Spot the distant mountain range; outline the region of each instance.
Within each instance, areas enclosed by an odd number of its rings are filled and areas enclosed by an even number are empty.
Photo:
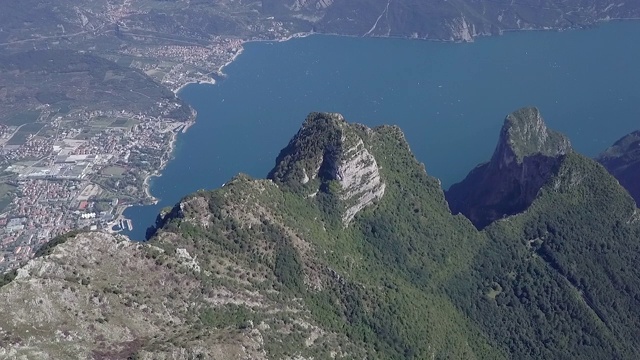
[[[192,42],[205,41],[213,36],[233,36],[245,38],[267,38],[281,33],[306,32],[311,31],[344,35],[413,37],[438,40],[470,40],[473,36],[498,34],[503,31],[541,29],[564,29],[588,26],[604,20],[640,18],[640,4],[634,1],[623,2],[616,4],[603,0],[428,0],[289,0],[235,1],[231,0],[209,1],[126,1],[104,2],[62,0],[54,3],[40,0],[25,0],[20,2],[3,2],[0,6],[0,44],[19,48],[27,45],[48,43],[56,46],[70,46],[64,42],[83,43],[89,48],[92,37],[107,33],[116,38],[130,32],[154,38],[159,42],[189,38]],[[97,50],[105,45],[93,43]]]
[[[495,34],[512,30],[553,29],[563,29],[587,26],[602,20],[630,18],[637,18],[640,11],[640,4],[633,2],[615,4],[601,0],[580,1],[528,0],[513,1],[507,0],[462,0],[440,1],[401,0],[262,0],[262,11],[284,19],[300,19],[312,24],[314,31],[350,35],[411,37],[444,40],[471,40],[474,36]]]
[[[0,325],[0,353],[17,358],[125,358],[312,359],[324,358],[605,359],[636,359],[640,349],[640,215],[629,193],[600,164],[573,151],[564,136],[546,128],[537,108],[524,108],[507,116],[495,154],[488,164],[476,168],[467,179],[446,194],[412,154],[400,128],[387,126],[373,128],[348,123],[339,114],[313,113],[280,154],[268,179],[256,180],[240,174],[220,189],[191,194],[160,216],[146,243],[132,243],[125,238],[101,233],[77,233],[55,239],[22,268],[5,275],[0,292],[0,303],[5,314]],[[465,216],[452,214],[447,201],[462,193],[473,193],[459,210],[483,220],[479,232]]]

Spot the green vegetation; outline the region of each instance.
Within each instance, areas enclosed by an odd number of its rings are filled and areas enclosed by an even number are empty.
[[[538,110],[532,106],[518,110],[507,116],[502,127],[497,147],[489,161],[478,166],[470,172],[464,180],[451,186],[446,195],[452,213],[463,213],[478,229],[482,229],[496,220],[525,211],[537,197],[540,189],[557,173],[564,156],[572,151],[569,140],[563,135],[547,128]]]
[[[8,126],[19,126],[36,122],[42,112],[35,110],[33,111],[26,111],[14,114],[14,115],[0,122]]]
[[[200,320],[205,326],[216,328],[224,328],[232,326],[238,328],[246,328],[248,322],[254,319],[252,312],[244,306],[232,305],[228,305],[224,307],[213,309],[205,309],[200,316]]]
[[[358,136],[365,133],[324,114],[312,114],[299,134],[280,155],[281,162],[272,174],[281,182],[281,189],[267,183],[256,184],[246,176],[237,177],[220,190],[201,193],[183,200],[182,215],[167,222],[158,233],[176,232],[193,242],[196,251],[224,257],[231,256],[233,263],[262,272],[276,284],[281,284],[285,299],[302,298],[315,322],[334,332],[341,333],[371,356],[389,358],[423,358],[435,354],[437,358],[494,358],[503,355],[491,348],[478,328],[467,320],[448,298],[443,289],[449,279],[464,269],[463,263],[470,261],[483,239],[468,222],[450,214],[437,180],[429,177],[411,153],[399,129],[392,127],[379,128],[371,138],[363,136],[377,159],[384,159],[383,154],[394,153],[388,160],[380,160],[387,184],[404,184],[391,187],[377,206],[363,212],[349,229],[345,229],[340,217],[339,183],[325,178],[324,174],[319,177],[321,191],[312,199],[302,196],[313,184],[302,185],[296,178],[304,168],[311,169],[325,146],[334,149],[334,157],[341,157],[340,146],[328,145],[341,138],[335,131],[343,126]],[[200,197],[206,198],[212,225],[204,229],[182,220],[182,216],[200,216],[205,209],[194,207]],[[247,227],[241,217],[227,216],[242,203],[242,213],[255,214],[251,209],[266,207],[269,212],[261,215],[260,224]],[[313,253],[305,252],[305,246],[292,239],[288,228],[313,245]],[[315,278],[327,284],[320,290],[311,290],[304,282]]]
[[[4,211],[4,210],[11,202],[15,196],[16,194],[16,186],[5,183],[0,183],[0,212]]]
[[[14,126],[24,125],[20,130],[24,132],[34,133],[47,123],[34,123],[41,114],[38,108],[44,104],[52,105],[43,120],[50,120],[56,113],[56,108],[66,114],[72,110],[96,111],[109,112],[115,109],[121,109],[133,113],[143,113],[149,116],[162,116],[164,110],[158,103],[169,101],[179,104],[170,115],[163,115],[179,121],[189,120],[191,116],[190,109],[168,89],[156,83],[141,71],[121,66],[109,60],[87,53],[81,53],[70,50],[43,50],[9,54],[0,53],[0,81],[3,85],[20,90],[20,102],[11,97],[0,99],[0,119],[5,125]],[[118,81],[110,80],[107,74],[113,76],[117,75]],[[101,129],[118,120],[116,119],[103,126],[97,125]],[[127,122],[113,126],[129,126]],[[28,126],[40,126],[33,130]]]
[[[16,278],[17,274],[17,269],[15,269],[5,273],[0,276],[0,287],[2,287],[8,284]]]
[[[41,257],[49,255],[52,253],[55,247],[68,241],[68,240],[73,238],[84,231],[80,230],[75,230],[64,234],[57,236],[49,241],[44,245],[38,249],[35,253],[34,257]]]
[[[117,177],[121,177],[126,171],[126,169],[120,166],[110,166],[103,169],[102,169],[101,173],[105,175]]]
[[[27,140],[30,136],[35,135],[44,127],[44,124],[38,123],[29,123],[20,126],[14,135],[7,141],[6,145],[21,145],[25,144]]]
[[[452,298],[458,303],[472,301],[465,310],[494,340],[517,358],[557,358],[561,355],[567,358],[635,358],[639,315],[637,308],[640,284],[633,254],[638,254],[639,226],[627,222],[635,211],[632,200],[618,184],[600,167],[592,161],[576,154],[572,154],[564,161],[557,180],[561,185],[548,185],[525,213],[491,225],[486,231],[492,240],[475,259],[473,267],[461,276],[450,290]]]
[[[527,211],[477,231],[465,217],[451,215],[440,186],[411,155],[398,128],[382,127],[372,132],[314,113],[315,125],[305,127],[281,155],[270,177],[277,185],[240,176],[220,190],[191,195],[160,219],[149,244],[128,244],[102,234],[68,234],[57,238],[36,252],[39,257],[51,254],[55,246],[65,247],[59,256],[33,260],[28,278],[15,279],[17,271],[0,278],[0,296],[7,315],[0,319],[0,351],[22,358],[167,358],[178,355],[188,358],[259,358],[265,353],[270,358],[428,358],[435,359],[552,358],[638,358],[640,284],[635,262],[640,252],[637,209],[616,183],[600,168],[573,153],[561,161],[540,192],[511,214]],[[227,40],[278,38],[302,31],[357,35],[418,37],[445,40],[470,40],[472,36],[515,29],[581,27],[606,18],[638,18],[640,4],[631,1],[611,7],[605,0],[548,0],[532,6],[531,2],[383,0],[339,1],[298,1],[293,8],[290,0],[226,1],[139,1],[120,6],[111,2],[22,0],[0,2],[0,92],[11,96],[0,96],[0,122],[17,130],[7,144],[19,145],[35,134],[50,136],[68,128],[83,129],[76,139],[88,139],[103,132],[136,125],[106,112],[125,110],[131,114],[186,120],[192,116],[187,106],[148,76],[174,84],[187,78],[207,74],[227,61],[236,50],[221,46]],[[346,145],[359,138],[377,159],[386,188],[384,197],[360,212],[347,228],[342,221],[343,191],[332,166],[340,160]],[[111,166],[97,182],[130,201],[142,197],[127,188],[140,189],[144,172],[157,169],[161,152],[131,153],[130,161],[137,169],[126,172]],[[158,50],[177,45],[176,54],[195,52],[195,56],[161,55]],[[11,198],[12,188],[0,189],[0,207]],[[199,49],[207,56],[220,50],[226,55],[202,61]],[[49,125],[60,115],[64,115],[61,126]],[[533,149],[516,143],[516,148],[528,153]],[[85,113],[101,113],[105,116],[86,118]],[[551,144],[563,140],[552,135]]]
[[[302,275],[302,266],[298,254],[287,239],[281,239],[278,243],[276,250],[276,256],[274,268],[274,274],[277,280],[287,288],[293,291],[301,291],[304,286]]]
[[[291,141],[287,147],[282,150],[276,160],[276,166],[267,177],[279,183],[283,183],[296,190],[302,190],[303,179],[319,166],[319,177],[325,181],[327,186],[329,181],[334,180],[329,165],[333,162],[338,161],[341,155],[342,141],[342,130],[346,124],[343,119],[337,117],[319,113],[312,113],[307,118],[301,129]]]

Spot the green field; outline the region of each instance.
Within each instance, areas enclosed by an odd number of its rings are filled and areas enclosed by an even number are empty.
[[[110,166],[108,167],[107,167],[102,170],[102,174],[106,175],[119,177],[123,175],[126,171],[126,169],[122,167],[118,166]]]
[[[41,123],[28,123],[21,126],[17,132],[7,141],[7,145],[23,145],[26,141],[29,135],[34,135],[38,133],[45,125]]]
[[[126,125],[128,121],[128,119],[120,118],[111,123],[109,126],[110,127],[126,127]]]
[[[30,111],[25,111],[14,115],[5,119],[2,119],[2,124],[9,126],[19,126],[31,123],[35,123],[40,115],[40,111],[36,110],[28,110]]]
[[[73,139],[77,140],[87,140],[100,133],[103,130],[100,128],[96,128],[90,127],[92,128],[85,129],[78,135]]]
[[[10,203],[15,196],[16,187],[15,186],[4,183],[0,183],[0,212],[3,212]]]

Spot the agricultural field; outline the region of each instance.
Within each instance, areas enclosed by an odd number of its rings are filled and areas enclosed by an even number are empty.
[[[5,183],[0,183],[0,213],[4,212],[4,211],[11,202],[16,195],[17,188],[15,186]]]

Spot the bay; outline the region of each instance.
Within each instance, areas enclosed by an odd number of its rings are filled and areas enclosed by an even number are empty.
[[[593,157],[624,134],[640,128],[640,46],[640,22],[604,23],[597,28],[562,32],[520,32],[478,39],[473,43],[443,43],[401,39],[355,38],[319,35],[282,42],[259,42],[245,44],[245,52],[224,70],[228,77],[214,85],[189,85],[179,95],[199,112],[196,124],[178,138],[173,159],[159,177],[151,179],[151,193],[161,200],[157,205],[128,208],[123,215],[133,220],[134,230],[127,234],[138,241],[144,239],[145,231],[163,207],[172,206],[184,196],[199,189],[217,188],[240,172],[261,178],[273,167],[276,156],[298,129],[310,111],[341,112],[348,121],[369,125],[394,124],[402,128],[416,157],[426,165],[427,172],[441,180],[445,188],[462,179],[475,166],[491,157],[505,115],[523,106],[533,105],[539,107],[549,126],[568,135],[576,150]]]

